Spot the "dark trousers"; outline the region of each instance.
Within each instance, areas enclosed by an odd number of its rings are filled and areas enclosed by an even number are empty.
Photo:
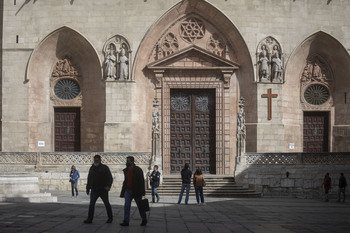
[[[91,190],[90,197],[90,203],[89,208],[88,219],[93,220],[94,215],[95,205],[96,202],[99,197],[101,198],[105,206],[107,213],[109,219],[113,219],[112,209],[110,203],[109,204],[108,191],[106,190],[100,189],[98,190]]]

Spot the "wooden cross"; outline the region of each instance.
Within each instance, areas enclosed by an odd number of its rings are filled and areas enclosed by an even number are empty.
[[[268,120],[271,120],[272,118],[272,98],[277,98],[278,96],[278,94],[272,94],[272,90],[270,87],[268,90],[268,94],[262,94],[261,97],[264,98],[268,98]]]

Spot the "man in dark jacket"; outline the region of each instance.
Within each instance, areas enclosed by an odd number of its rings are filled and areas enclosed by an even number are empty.
[[[107,212],[108,218],[107,223],[111,223],[113,220],[112,208],[109,202],[108,193],[111,187],[113,182],[113,178],[111,173],[109,167],[101,163],[101,155],[94,155],[94,164],[90,167],[88,177],[87,179],[86,192],[88,196],[90,193],[90,201],[88,217],[84,222],[88,224],[92,222],[94,215],[95,204],[98,198],[101,198],[105,206]],[[91,194],[90,192],[91,189]]]
[[[191,188],[191,179],[192,173],[190,169],[189,170],[189,165],[187,162],[181,172],[182,184],[181,192],[180,193],[178,203],[179,205],[181,202],[184,191],[185,187],[186,189],[186,195],[185,202],[186,206],[188,204],[190,188]]]
[[[123,170],[124,174],[124,180],[120,197],[124,197],[125,201],[124,208],[124,221],[119,225],[124,226],[129,226],[130,214],[130,210],[132,199],[134,199],[137,205],[140,215],[142,219],[141,226],[146,226],[147,222],[146,212],[140,207],[142,196],[145,196],[145,183],[144,176],[143,172],[141,168],[135,165],[134,161],[134,157],[130,156],[127,159],[126,165],[127,167]]]
[[[345,189],[347,185],[347,183],[346,178],[345,178],[343,173],[340,173],[339,184],[338,196],[338,200],[336,201],[340,202],[341,200],[341,194],[343,194],[343,202],[345,202]]]

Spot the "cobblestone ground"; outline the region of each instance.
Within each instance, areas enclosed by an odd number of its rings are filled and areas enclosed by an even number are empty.
[[[320,200],[277,198],[262,198],[240,199],[218,198],[206,198],[207,205],[196,205],[194,197],[190,197],[189,205],[177,205],[177,196],[169,197],[161,197],[160,203],[151,203],[151,210],[148,214],[148,223],[146,227],[139,226],[141,219],[133,201],[132,214],[129,227],[122,227],[118,224],[123,220],[123,199],[111,194],[110,198],[113,209],[114,221],[110,224],[104,223],[107,219],[106,212],[101,201],[97,202],[94,221],[88,225],[81,223],[86,219],[88,207],[89,198],[85,193],[77,198],[70,198],[68,193],[52,193],[58,197],[58,203],[0,203],[0,232],[8,233],[15,232],[45,232],[49,233],[82,232],[148,232],[152,233],[156,232],[183,233],[189,232],[198,233],[217,233],[236,232],[240,233],[253,232],[283,233],[288,232],[303,232],[307,233],[314,232],[320,233],[325,232],[350,232],[350,203],[338,203],[333,200],[327,203]]]

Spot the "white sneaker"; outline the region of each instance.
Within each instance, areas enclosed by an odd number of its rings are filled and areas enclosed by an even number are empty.
[[[200,204],[205,205],[207,204],[203,202],[203,203]]]

